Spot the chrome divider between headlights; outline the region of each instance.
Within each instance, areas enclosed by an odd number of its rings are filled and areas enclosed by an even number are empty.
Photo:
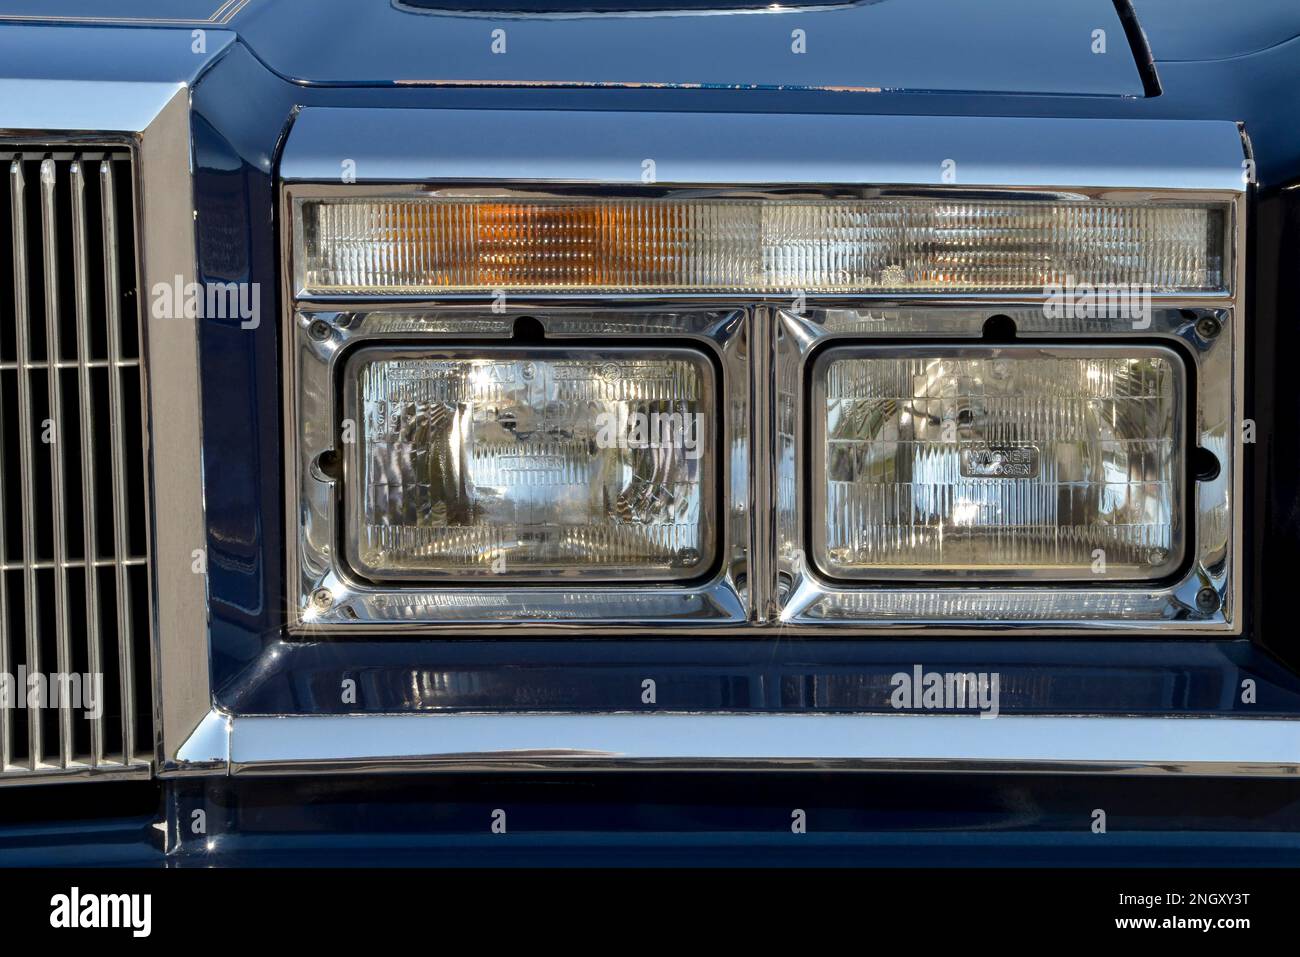
[[[755,624],[766,624],[776,615],[777,607],[773,511],[770,507],[777,474],[776,452],[773,443],[773,403],[775,379],[773,363],[773,310],[765,305],[754,309],[752,322],[753,334],[751,341],[752,383],[749,396],[752,422],[753,476],[750,508],[752,552],[750,568],[751,615]]]

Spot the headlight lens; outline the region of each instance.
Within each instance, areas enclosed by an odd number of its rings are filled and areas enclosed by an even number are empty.
[[[813,540],[816,562],[827,575],[855,579],[960,577],[1151,580],[1170,574],[1182,563],[1186,458],[1183,416],[1185,377],[1178,355],[1166,348],[1088,346],[1047,348],[1013,346],[1002,348],[831,348],[814,363],[814,478]]]
[[[511,201],[414,196],[409,198],[296,199],[296,280],[304,295],[569,292],[676,293],[866,293],[1041,292],[1050,285],[1139,286],[1151,292],[1211,292],[1225,288],[1225,206],[1207,203],[1147,204],[1089,201],[986,201],[908,198],[825,200],[771,199],[521,199]]]
[[[527,580],[567,577],[676,581],[701,575],[714,560],[718,455],[708,445],[717,441],[715,370],[706,356],[688,349],[456,349],[418,350],[386,347],[361,350],[350,359],[344,372],[345,412],[358,431],[345,465],[349,560],[357,570],[375,579],[500,577]]]

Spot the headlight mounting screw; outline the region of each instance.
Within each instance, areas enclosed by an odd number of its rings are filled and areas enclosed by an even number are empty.
[[[1203,316],[1196,322],[1195,327],[1197,334],[1203,339],[1208,341],[1214,339],[1220,334],[1222,327],[1218,319],[1212,316]]]
[[[322,587],[317,589],[312,593],[311,600],[312,607],[318,612],[325,612],[331,607],[334,601],[334,597],[331,591],[327,588]]]
[[[1198,610],[1203,614],[1209,615],[1218,610],[1220,603],[1218,593],[1212,588],[1206,587],[1199,590],[1196,596],[1196,605]]]
[[[318,319],[311,322],[308,328],[308,334],[314,340],[323,342],[331,337],[332,330],[329,324],[322,320]]]

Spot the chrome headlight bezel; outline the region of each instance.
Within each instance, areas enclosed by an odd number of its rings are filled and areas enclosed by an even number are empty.
[[[747,618],[750,544],[749,403],[750,316],[743,310],[593,310],[589,308],[553,308],[495,313],[479,305],[418,308],[388,305],[355,312],[301,302],[291,319],[293,400],[287,409],[286,432],[294,446],[288,478],[294,491],[290,569],[294,592],[289,628],[300,633],[318,634],[336,628],[382,627],[383,631],[502,627],[524,623],[548,628],[635,627],[669,623],[693,628],[742,625]],[[545,582],[508,580],[375,582],[354,571],[345,557],[343,475],[330,458],[339,450],[339,427],[344,418],[342,367],[356,350],[399,343],[415,352],[483,343],[485,348],[510,348],[515,322],[524,313],[542,324],[547,347],[598,340],[611,347],[673,341],[704,354],[715,365],[720,439],[706,450],[716,457],[715,559],[703,576],[680,582],[593,582],[576,577]]]
[[[296,633],[374,629],[436,633],[527,626],[533,633],[624,634],[667,623],[722,635],[765,634],[775,627],[811,634],[847,628],[866,633],[924,626],[928,635],[982,632],[1053,634],[1106,630],[1236,633],[1240,628],[1240,467],[1237,425],[1242,399],[1243,194],[1226,190],[1126,189],[1049,191],[1006,188],[994,192],[1008,200],[1056,194],[1121,201],[1226,204],[1224,290],[1152,294],[1149,325],[1136,330],[1130,320],[1048,319],[1040,293],[804,295],[796,289],[788,300],[762,295],[533,294],[507,297],[507,308],[481,294],[451,293],[437,297],[311,296],[295,283],[295,236],[286,243],[285,284],[292,303],[286,326],[294,352],[286,433],[297,446],[290,460],[290,580],[295,590],[289,628]],[[719,574],[702,584],[603,588],[478,584],[470,588],[376,587],[355,579],[338,560],[338,517],[327,503],[335,480],[319,470],[318,455],[333,446],[310,422],[337,420],[339,410],[318,398],[332,393],[331,356],[363,339],[420,341],[507,340],[518,316],[534,317],[544,325],[548,343],[576,337],[678,337],[709,344],[723,365],[725,533]],[[984,323],[994,312],[1012,316],[1023,340],[1180,341],[1192,355],[1194,443],[1213,449],[1222,469],[1217,477],[1188,488],[1193,504],[1187,532],[1194,550],[1179,581],[1097,584],[1028,581],[989,588],[952,583],[899,587],[883,582],[833,582],[811,568],[806,527],[807,438],[790,396],[803,395],[806,359],[829,339],[863,343],[919,337],[958,344],[980,340]],[[320,196],[411,195],[412,186],[377,184],[354,187],[299,182],[283,188],[284,221],[293,224],[300,199]],[[454,186],[457,195],[601,195],[607,187],[591,186]],[[785,188],[771,195],[861,195],[861,190]],[[1200,319],[1213,319],[1223,334],[1206,339],[1196,330]],[[928,189],[878,189],[872,195],[927,195]],[[728,194],[727,187],[710,187],[689,194]],[[307,330],[320,321],[328,331],[316,338]]]
[[[791,480],[778,487],[775,510],[781,619],[794,625],[879,630],[924,626],[933,634],[992,628],[1059,632],[1081,627],[1138,630],[1228,631],[1237,627],[1239,512],[1234,491],[1240,478],[1237,352],[1241,335],[1240,315],[1229,309],[1182,309],[1156,304],[1148,328],[1134,329],[1130,320],[1080,319],[1065,323],[1047,317],[1041,305],[1003,310],[1016,325],[1016,345],[1042,345],[1074,341],[1116,345],[1169,342],[1190,358],[1189,442],[1213,453],[1218,464],[1217,475],[1189,484],[1190,513],[1187,540],[1190,553],[1176,578],[1157,582],[941,582],[838,581],[816,569],[809,530],[812,495],[810,468],[790,469]],[[818,308],[802,314],[777,310],[777,462],[809,462],[815,451],[804,400],[816,354],[833,344],[859,345],[899,340],[979,344],[989,312],[962,307],[917,309],[888,305],[881,308]]]

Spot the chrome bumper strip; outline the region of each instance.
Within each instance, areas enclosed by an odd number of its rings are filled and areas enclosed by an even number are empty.
[[[1282,777],[1300,774],[1300,722],[1268,719],[1188,717],[1001,716],[987,721],[974,715],[860,714],[855,715],[631,713],[580,714],[542,713],[229,717],[214,711],[185,746],[177,771],[245,775],[397,771],[705,769],[1040,772]]]

